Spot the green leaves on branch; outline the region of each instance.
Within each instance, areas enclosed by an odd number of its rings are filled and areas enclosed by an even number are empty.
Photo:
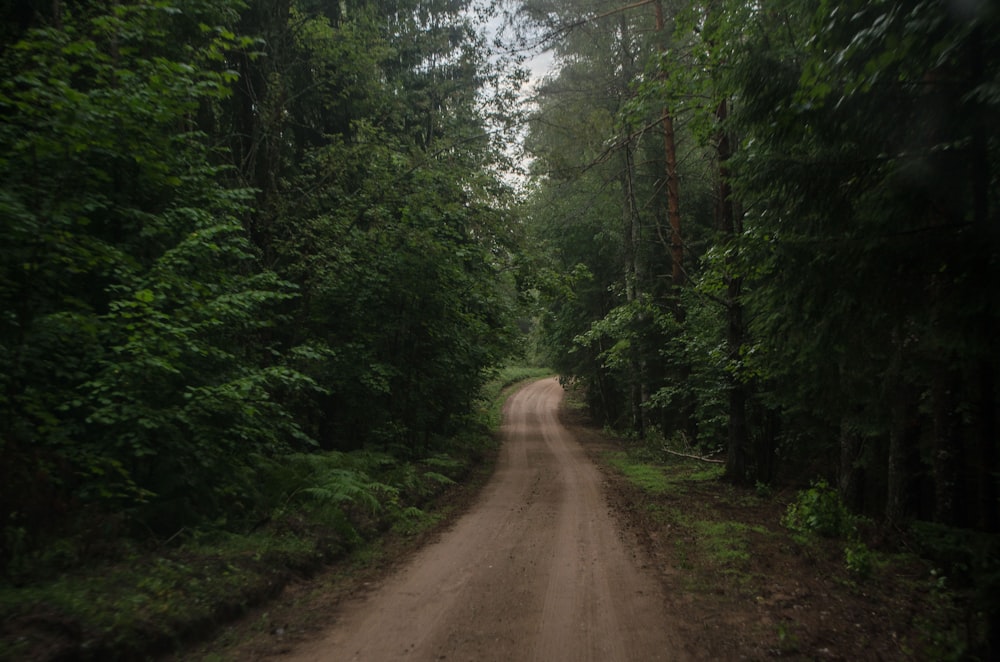
[[[5,313],[0,321],[0,385],[7,396],[0,401],[0,436],[4,457],[2,500],[17,512],[29,514],[75,498],[94,508],[122,510],[160,533],[186,519],[209,514],[231,487],[231,465],[244,463],[249,452],[275,452],[310,443],[277,396],[320,387],[267,348],[262,336],[280,320],[275,311],[295,297],[295,287],[260,269],[238,217],[252,199],[248,191],[229,187],[194,116],[227,96],[234,77],[221,54],[245,44],[228,29],[187,31],[192,20],[234,18],[227,3],[182,3],[178,5],[120,5],[105,11],[96,6],[65,13],[60,26],[30,30],[3,52],[0,110],[5,119],[0,129],[0,202],[4,213],[0,302]],[[31,473],[35,463],[47,467],[40,477]]]
[[[426,455],[467,416],[486,377],[513,351],[518,285],[512,265],[519,238],[509,192],[498,176],[499,151],[484,118],[511,99],[479,95],[481,83],[500,80],[462,3],[424,3],[409,9],[369,4],[234,2],[227,0],[179,0],[175,2],[94,4],[35,11],[28,25],[0,32],[0,215],[0,497],[21,546],[43,542],[45,512],[65,513],[51,528],[71,529],[79,512],[119,522],[119,532],[170,537],[180,529],[210,521],[242,523],[255,502],[254,475],[259,466],[317,449],[340,451],[377,445],[405,458]],[[345,468],[309,485],[307,495],[339,505],[386,505],[405,487],[381,488],[374,472]],[[420,485],[447,483],[450,473],[440,467],[417,473]]]

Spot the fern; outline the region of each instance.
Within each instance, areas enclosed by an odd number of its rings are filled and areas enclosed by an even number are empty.
[[[331,471],[324,476],[325,482],[317,486],[304,488],[298,491],[321,501],[339,504],[348,504],[362,506],[372,514],[378,513],[383,508],[383,501],[395,501],[399,490],[387,484],[371,480],[366,474],[349,469],[337,469]]]
[[[422,461],[423,464],[432,467],[436,467],[440,469],[459,469],[463,466],[461,462],[444,453],[440,453],[426,458]]]
[[[435,472],[423,472],[423,478],[430,481],[435,482],[441,485],[450,485],[455,483],[454,480],[443,474]]]

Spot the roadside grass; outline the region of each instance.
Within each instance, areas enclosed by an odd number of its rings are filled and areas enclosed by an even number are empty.
[[[615,452],[606,454],[608,462],[627,478],[631,482],[644,491],[654,494],[662,494],[674,488],[675,484],[661,467],[647,463],[634,461],[627,452]]]
[[[693,459],[658,454],[656,446],[610,437],[616,448],[599,456],[605,465],[628,483],[619,496],[639,522],[636,527],[651,532],[645,540],[675,592],[686,595],[684,604],[696,621],[713,622],[715,628],[734,633],[729,641],[717,637],[712,654],[724,660],[738,652],[752,659],[782,656],[819,660],[835,654],[844,659],[894,659],[983,659],[971,653],[984,650],[986,612],[974,595],[980,587],[959,585],[959,571],[970,565],[999,568],[993,539],[969,540],[972,534],[935,529],[907,540],[937,552],[937,562],[932,555],[879,548],[870,522],[854,517],[833,537],[794,527],[795,521],[821,522],[839,512],[824,500],[825,489],[812,488],[796,492],[736,487],[721,481],[722,468]],[[699,639],[707,635],[698,629],[688,633]]]
[[[627,449],[605,453],[605,461],[648,497],[641,507],[655,520],[670,527],[679,568],[693,571],[692,558],[697,558],[699,567],[710,566],[711,572],[740,577],[745,571],[750,559],[750,535],[767,535],[763,527],[745,523],[731,516],[742,497],[727,486],[718,484],[723,468],[688,459],[670,457],[658,463],[647,461],[648,451]],[[683,498],[693,493],[705,492],[706,499]],[[697,577],[691,577],[694,586],[701,583]],[[712,488],[711,498],[706,491],[708,487]]]
[[[89,559],[75,549],[76,540],[60,541],[64,557],[82,559],[46,577],[42,570],[23,574],[23,580],[0,582],[0,660],[109,659],[142,659],[177,649],[182,643],[204,637],[218,627],[278,594],[291,580],[311,576],[335,560],[357,567],[379,561],[386,537],[415,539],[438,526],[450,510],[445,496],[458,482],[477,480],[495,445],[503,403],[510,391],[524,382],[553,374],[546,369],[505,369],[484,387],[478,408],[455,437],[442,441],[428,457],[405,461],[377,451],[299,455],[262,461],[255,482],[255,512],[240,528],[224,523],[193,531],[182,530],[169,540],[143,546],[124,540],[109,540],[104,558]],[[31,558],[21,564],[30,568]]]
[[[750,559],[748,533],[754,530],[760,531],[759,527],[753,527],[740,522],[728,520],[710,521],[698,520],[693,523],[693,528],[698,538],[700,546],[706,555],[716,563],[720,565],[729,565],[739,568],[740,564]]]

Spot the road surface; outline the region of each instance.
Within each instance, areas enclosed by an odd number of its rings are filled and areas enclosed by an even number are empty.
[[[407,565],[366,596],[346,602],[331,629],[281,659],[300,661],[528,661],[553,662],[683,660],[682,648],[672,638],[662,589],[654,573],[643,570],[643,557],[638,545],[620,530],[609,513],[602,492],[602,475],[557,417],[563,392],[556,379],[545,379],[521,389],[506,404],[503,432],[504,441],[495,473],[476,502],[439,541],[424,548]]]

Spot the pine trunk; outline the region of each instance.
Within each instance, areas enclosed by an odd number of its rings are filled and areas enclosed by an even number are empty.
[[[840,422],[838,489],[842,502],[853,512],[860,512],[863,506],[863,470],[860,465],[860,459],[864,449],[864,439],[859,429],[850,418],[846,417]]]
[[[893,406],[888,455],[885,523],[888,529],[902,529],[913,514],[914,480],[914,467],[918,464],[920,428],[917,394],[913,386],[899,380],[896,390],[895,401]]]
[[[642,270],[640,266],[641,232],[641,225],[634,184],[635,172],[632,140],[628,139],[624,147],[623,182],[624,199],[623,210],[623,232],[625,248],[625,257],[624,274],[626,286],[626,300],[631,303],[639,301],[642,294],[641,284]],[[646,428],[645,411],[643,404],[648,398],[645,382],[645,368],[640,346],[633,342],[630,349],[630,388],[629,399],[631,426],[640,438],[644,438]],[[641,315],[639,319],[640,325],[642,321]]]
[[[671,242],[672,282],[675,288],[681,287],[685,281],[685,272],[683,266],[683,258],[684,254],[681,230],[681,221],[679,203],[679,184],[677,164],[676,141],[673,119],[668,107],[664,106],[662,110],[661,123],[663,127],[664,142],[666,187],[668,207],[668,219],[671,230]],[[657,0],[654,4],[656,15],[656,30],[662,34],[665,26],[665,21],[661,2]]]
[[[988,532],[1000,532],[1000,490],[998,484],[1000,480],[1000,455],[1000,440],[997,436],[997,422],[996,379],[995,366],[990,362],[985,360],[980,363],[978,371],[978,400],[976,415],[977,426],[974,432],[974,457],[979,459],[976,469],[976,486],[978,494],[977,503],[981,504],[976,524],[981,529]]]
[[[959,385],[953,369],[949,366],[941,365],[935,376],[932,392],[934,450],[932,469],[935,493],[935,520],[950,526],[965,526],[963,514],[965,505],[962,490],[962,463],[963,457],[960,430],[960,423],[956,396]]]

